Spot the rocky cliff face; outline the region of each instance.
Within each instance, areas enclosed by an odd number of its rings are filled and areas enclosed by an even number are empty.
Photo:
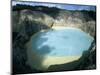
[[[54,22],[55,27],[56,26],[60,26],[59,25],[61,26],[70,27],[78,28],[89,34],[94,37],[95,35],[95,27],[96,23],[94,18],[92,16],[92,19],[90,15],[89,17],[89,13],[87,14],[83,13],[84,11],[83,12],[79,11],[72,11],[74,12],[70,11],[62,11],[64,10],[60,11]],[[86,16],[87,16],[87,17],[86,18]]]
[[[34,27],[34,23],[37,23],[38,29],[42,28],[41,27],[45,27],[43,28],[47,27],[51,27],[51,26],[53,23],[54,19],[51,17],[43,13],[38,11],[26,10],[22,10],[20,11],[16,11],[12,12],[13,14],[12,21],[13,19],[13,28],[14,30],[12,31],[16,32],[20,32],[23,28],[24,30],[25,25],[27,24],[28,26],[27,22],[31,23]],[[43,26],[43,25],[44,25],[45,26]]]
[[[40,29],[44,27],[45,29],[45,25],[47,27],[56,26],[60,26],[71,27],[78,28],[86,32],[92,36],[94,37],[95,35],[95,29],[96,21],[94,16],[92,18],[92,15],[96,15],[95,14],[95,12],[91,11],[92,12],[86,11],[71,11],[63,10],[59,10],[59,13],[54,14],[52,14],[57,16],[54,18],[48,14],[44,12],[43,13],[41,9],[41,11],[37,11],[26,9],[27,10],[13,11],[12,14],[13,14],[12,18],[13,22],[12,21],[13,25],[13,31],[15,32],[19,32],[23,29],[25,28],[26,20],[34,26],[34,23],[36,23],[39,25],[35,25],[39,27],[36,29]],[[91,15],[90,14],[91,12],[93,14]],[[53,13],[52,11],[51,13]]]
[[[58,9],[45,7],[32,7],[35,9],[29,9],[13,10],[12,13],[12,24],[13,40],[13,65],[14,73],[24,73],[43,72],[35,69],[34,70],[29,67],[25,62],[27,61],[26,47],[25,44],[30,40],[31,36],[35,34],[37,32],[41,30],[53,28],[51,27],[55,26],[72,27],[81,29],[82,30],[88,34],[95,38],[96,34],[96,13],[92,11],[71,11]],[[90,48],[89,51],[90,52],[86,52],[89,57],[86,57],[86,58],[83,56],[81,61],[88,61],[81,63],[80,61],[80,65],[78,64],[79,67],[73,68],[68,69],[68,70],[81,69],[90,69],[92,67],[93,70],[96,66],[96,61],[95,63],[96,57],[96,50],[95,50],[96,45],[94,42],[94,48]],[[64,70],[67,70],[66,66],[68,66],[68,64],[62,64],[62,65],[54,65],[49,68],[48,71],[56,71],[52,68],[59,68],[59,66],[60,66],[60,69],[56,69],[57,71]],[[69,63],[71,66],[76,63],[77,63],[77,61],[75,62]],[[63,66],[65,66],[65,68],[63,69]],[[21,70],[21,71],[19,70],[20,68]],[[86,63],[89,62],[91,63]]]

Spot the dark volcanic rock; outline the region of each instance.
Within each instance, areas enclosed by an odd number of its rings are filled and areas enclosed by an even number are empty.
[[[27,24],[28,27],[28,24],[26,23],[26,19],[30,24],[34,26],[34,29],[35,29],[35,26],[38,26],[38,29],[41,29],[46,27],[51,27],[52,24],[53,24],[53,18],[43,13],[38,11],[32,11],[32,10],[28,10],[28,9],[27,10],[15,11],[12,12],[13,15],[12,15],[12,20],[14,21],[12,23],[13,23],[13,30],[14,32],[20,32],[21,30],[24,29],[25,25]],[[36,25],[35,24],[36,24]],[[35,25],[35,26],[34,25]],[[38,25],[39,25],[39,26]]]

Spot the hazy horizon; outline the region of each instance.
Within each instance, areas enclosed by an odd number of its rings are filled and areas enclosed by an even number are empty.
[[[14,6],[18,4],[26,5],[35,6],[43,6],[54,7],[67,10],[85,10],[92,11],[90,10],[95,11],[96,11],[96,6],[86,5],[81,5],[67,4],[60,4],[52,3],[38,2],[26,2],[22,1],[24,2],[18,1],[12,1],[12,6]]]

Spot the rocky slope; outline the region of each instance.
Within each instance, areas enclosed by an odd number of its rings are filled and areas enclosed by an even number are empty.
[[[53,8],[41,7],[41,6],[39,7],[34,7],[35,9],[24,9],[15,11],[12,12],[13,16],[12,14],[13,17],[12,18],[13,22],[12,20],[14,32],[20,32],[20,30],[24,29],[26,22],[25,22],[26,20],[30,23],[34,25],[35,21],[38,25],[37,26],[40,24],[41,28],[40,26],[41,29],[42,25],[49,27],[54,26],[59,26],[72,27],[79,28],[88,33],[92,36],[95,36],[95,27],[96,23],[95,20],[96,22],[95,12],[91,11],[74,11],[62,10],[58,9],[50,11],[52,10],[49,9],[55,9]],[[57,11],[56,12],[56,13],[53,12]],[[38,8],[37,9],[36,11],[36,8]],[[52,15],[50,14],[53,13]],[[48,8],[48,12],[47,10]],[[43,9],[44,8],[46,9]]]

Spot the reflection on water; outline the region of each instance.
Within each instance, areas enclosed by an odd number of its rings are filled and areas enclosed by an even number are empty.
[[[41,32],[36,35],[32,40],[32,48],[38,52],[36,53],[43,54],[46,52],[47,53],[46,50],[47,52],[50,47],[50,53],[47,54],[49,56],[73,56],[82,55],[82,53],[83,51],[88,49],[91,44],[91,43],[93,40],[93,38],[88,35],[84,32],[78,30],[72,29],[67,29],[63,30],[55,30],[51,31],[51,30],[47,32]]]
[[[83,52],[83,51],[88,50],[89,46],[90,48],[91,43],[93,40],[93,38],[84,32],[77,29],[66,29],[62,30],[49,30],[46,32],[40,32],[35,35],[31,38],[31,43],[30,41],[28,46],[32,45],[31,46],[30,48],[31,52],[31,54],[29,51],[28,56],[32,56],[28,58],[32,61],[28,61],[31,62],[30,64],[34,65],[40,69],[44,68],[48,68],[50,65],[59,64],[67,63],[78,59],[80,58]],[[41,59],[39,58],[37,57],[41,57]],[[34,56],[35,55],[37,56]],[[33,58],[34,57],[36,58]]]

